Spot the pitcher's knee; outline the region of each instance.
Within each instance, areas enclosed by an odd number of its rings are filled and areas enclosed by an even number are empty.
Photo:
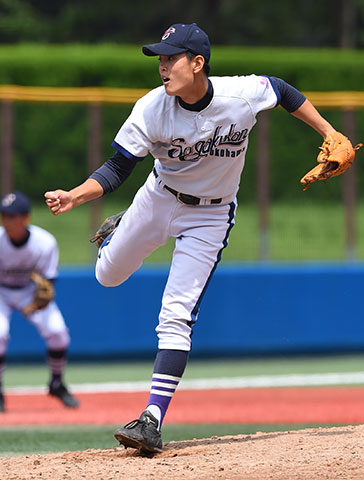
[[[127,254],[127,252],[121,252],[115,249],[111,250],[111,245],[107,245],[100,248],[95,268],[95,275],[98,282],[105,287],[112,287],[120,285],[124,282],[141,266],[142,262]]]
[[[115,286],[111,284],[107,275],[103,275],[105,274],[99,269],[96,268],[95,275],[96,279],[101,285],[106,287],[111,286]]]
[[[112,275],[110,269],[107,269],[100,267],[97,263],[95,271],[95,275],[97,280],[102,286],[109,287],[117,286],[121,283],[122,283],[119,278],[114,275]]]
[[[102,285],[106,287],[114,287],[119,285],[126,281],[132,273],[126,273],[115,267],[111,267],[109,266],[106,268],[101,265],[97,262],[95,270],[95,276],[98,282]]]

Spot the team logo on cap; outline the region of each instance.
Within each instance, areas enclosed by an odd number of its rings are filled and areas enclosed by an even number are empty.
[[[8,207],[13,204],[16,199],[16,195],[14,193],[10,193],[5,196],[2,201],[2,206],[7,207]]]
[[[168,28],[165,32],[162,37],[162,40],[166,40],[170,35],[170,34],[175,33],[176,29],[173,27],[169,27],[171,28]]]

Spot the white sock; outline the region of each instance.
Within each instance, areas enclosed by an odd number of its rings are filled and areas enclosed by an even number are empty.
[[[158,420],[158,424],[160,427],[161,417],[161,412],[160,408],[156,405],[148,405],[147,410]]]

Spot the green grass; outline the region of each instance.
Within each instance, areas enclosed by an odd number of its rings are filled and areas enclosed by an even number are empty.
[[[269,259],[274,261],[343,260],[347,257],[345,242],[345,225],[344,210],[342,206],[337,204],[329,205],[303,203],[301,204],[273,204],[270,213],[270,227],[267,233],[267,251]],[[90,226],[90,209],[95,207],[92,202],[65,214],[56,217],[52,216],[44,205],[35,205],[33,209],[32,221],[55,235],[59,243],[61,264],[82,264],[93,263],[96,256],[97,248],[88,241],[93,230]],[[231,232],[228,248],[224,252],[223,261],[253,261],[260,260],[263,241],[263,237],[259,235],[258,224],[258,211],[255,205],[240,204],[238,208],[236,223]],[[364,212],[364,203],[358,207],[356,214],[358,228],[357,237],[357,258],[364,259],[364,223],[359,221]],[[164,246],[160,248],[149,257],[145,262],[169,262],[174,248],[173,238]],[[124,209],[128,206],[109,201],[103,201],[101,219]]]
[[[185,372],[183,379],[213,378],[263,375],[302,374],[339,372],[362,372],[364,367],[364,355],[342,355],[340,356],[290,357],[251,359],[247,358],[203,360],[190,359]],[[154,361],[136,362],[119,361],[119,362],[86,363],[70,362],[67,369],[66,376],[67,382],[73,384],[86,383],[134,381],[150,381]],[[24,365],[20,364],[9,364],[4,375],[4,387],[10,387],[24,385],[32,386],[45,384],[48,379],[48,370],[45,364]]]
[[[0,438],[0,457],[4,457],[67,451],[80,451],[92,448],[100,449],[116,447],[118,443],[113,436],[114,431],[120,425],[109,426],[54,426],[2,428]],[[173,425],[165,424],[163,428],[163,442],[177,441],[228,435],[251,434],[262,432],[288,431],[297,429],[330,426],[326,424],[315,425],[311,424],[303,425],[279,424],[273,425],[256,425],[234,424],[225,425],[213,424],[187,425]]]

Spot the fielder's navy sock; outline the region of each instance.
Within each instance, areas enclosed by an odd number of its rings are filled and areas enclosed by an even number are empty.
[[[188,358],[188,352],[177,350],[160,350],[157,354],[154,365],[151,390],[147,408],[148,410],[150,406],[157,406],[160,410],[161,416],[159,423],[159,430],[162,423],[172,397],[184,372]],[[154,410],[153,407],[149,409],[153,415]]]
[[[2,389],[3,375],[5,368],[5,356],[0,356],[0,393],[2,393]]]
[[[49,365],[51,372],[51,379],[50,384],[53,388],[57,388],[62,382],[63,372],[66,366],[67,360],[67,350],[48,350],[47,361]]]

